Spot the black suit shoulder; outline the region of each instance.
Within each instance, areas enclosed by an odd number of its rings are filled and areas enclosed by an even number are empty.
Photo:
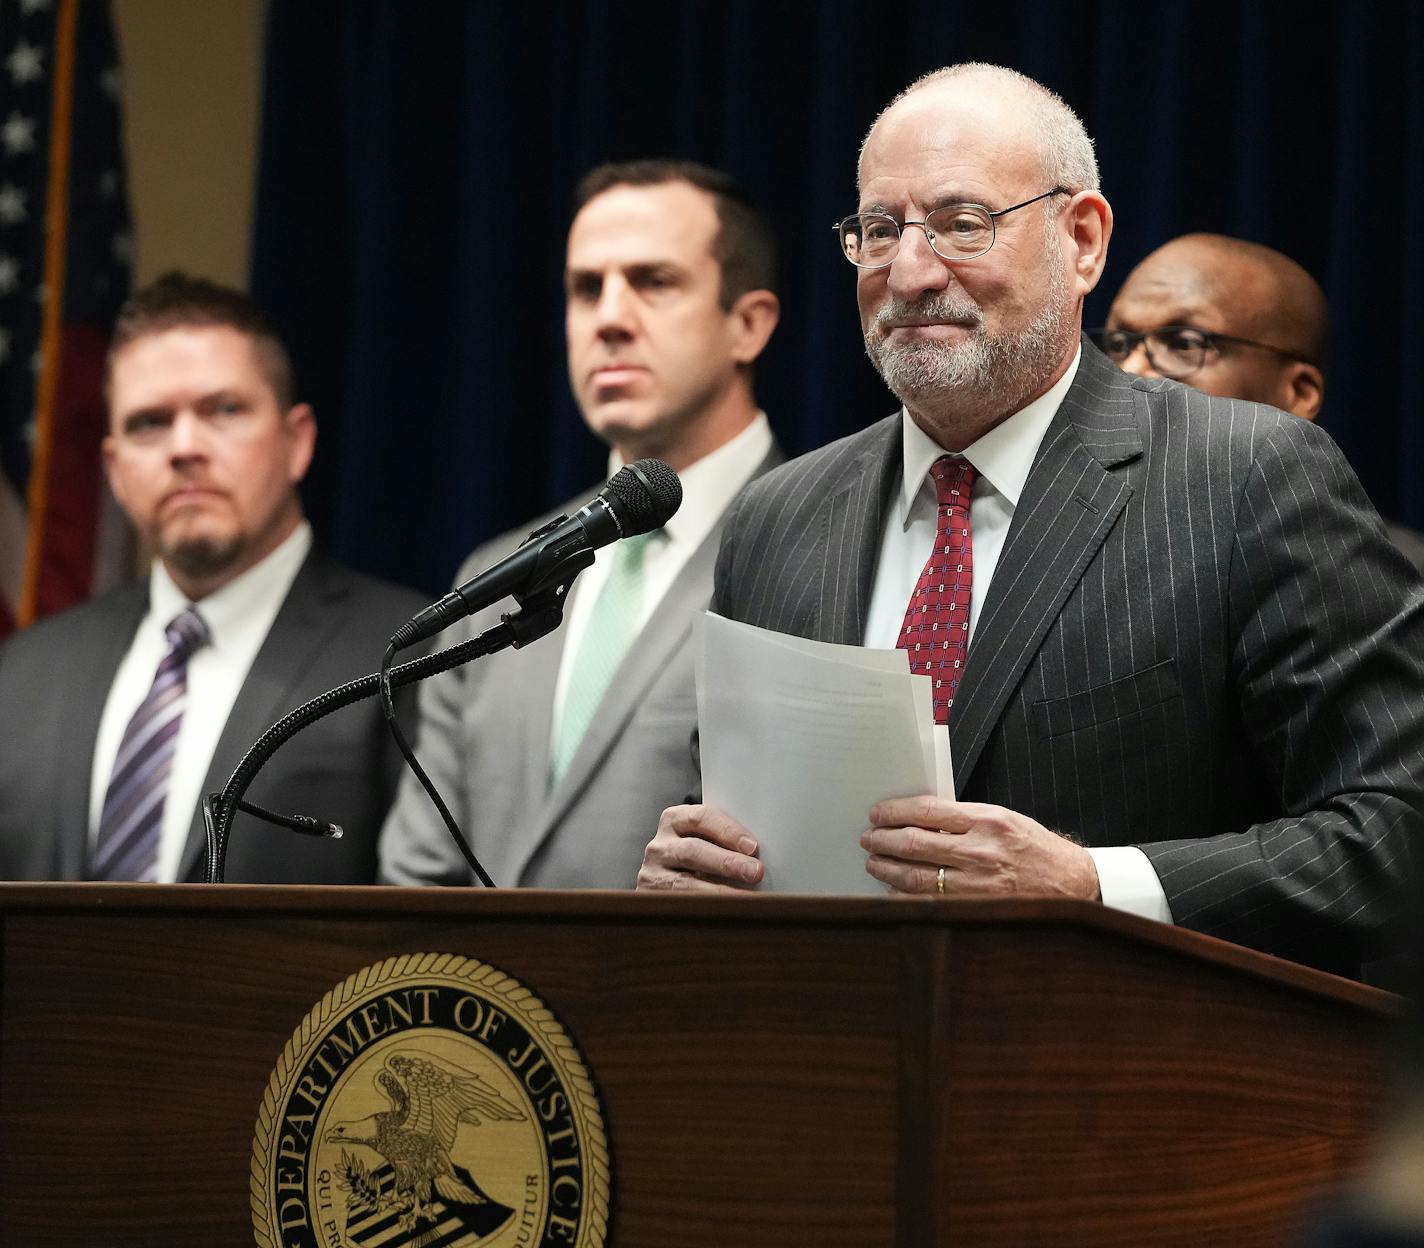
[[[85,643],[107,634],[127,620],[136,625],[147,609],[147,591],[144,585],[131,585],[120,588],[41,620],[0,642],[0,672],[12,665],[18,665],[33,657],[46,655]]]
[[[83,849],[94,738],[113,677],[147,608],[147,586],[128,586],[45,619],[7,639],[0,647],[0,879],[63,879],[76,877]]]
[[[294,582],[289,595],[311,592],[320,597],[334,599],[351,598],[369,615],[355,618],[352,622],[358,627],[392,619],[397,625],[429,602],[427,598],[414,589],[377,578],[344,565],[319,549],[313,548]]]
[[[341,841],[318,841],[278,831],[239,815],[228,847],[227,881],[353,884],[375,881],[375,839],[394,794],[402,764],[376,699],[368,698],[311,724],[280,748],[251,783],[250,798],[272,810],[313,815],[344,827]],[[209,771],[208,789],[220,790],[249,747],[271,726],[301,704],[378,669],[390,635],[429,601],[419,593],[351,569],[314,547],[294,580],[255,659],[219,739]],[[201,878],[201,821],[196,815],[183,869],[186,878]],[[407,688],[396,693],[402,720],[408,724],[415,690]]]

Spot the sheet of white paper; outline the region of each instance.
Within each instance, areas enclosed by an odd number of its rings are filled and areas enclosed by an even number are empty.
[[[722,617],[714,617],[732,629],[743,630],[743,636],[784,646],[806,656],[835,660],[877,671],[910,677],[915,704],[915,716],[930,773],[937,778],[934,786],[923,791],[950,798],[954,796],[952,765],[948,734],[937,730],[933,720],[932,693],[929,677],[910,676],[906,653],[898,649],[884,650],[815,641],[761,629]]]
[[[929,677],[910,675],[905,653],[813,642],[755,628],[710,614],[698,620],[696,665],[704,800],[729,812],[757,836],[766,872],[762,887],[769,890],[834,893],[879,893],[885,888],[864,871],[866,853],[858,844],[870,807],[881,798],[929,793],[953,796],[947,733],[933,725]]]

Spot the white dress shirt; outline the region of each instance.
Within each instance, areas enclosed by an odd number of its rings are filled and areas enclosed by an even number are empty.
[[[990,430],[962,452],[978,472],[970,507],[973,560],[970,617],[971,640],[1016,508],[1038,448],[1074,378],[1081,358],[1081,348],[1063,377],[1043,395]],[[895,504],[888,509],[867,621],[865,646],[894,649],[898,640],[907,605],[934,544],[938,520],[938,497],[928,470],[945,451],[902,411],[902,474]],[[1089,848],[1098,872],[1103,901],[1109,906],[1169,923],[1172,915],[1158,878],[1146,856],[1139,849],[1130,846]]]
[[[765,415],[759,412],[753,422],[734,438],[679,473],[683,494],[680,508],[648,544],[643,557],[643,591],[638,628],[643,628],[674,581],[772,448],[773,437]],[[595,603],[610,574],[612,545],[596,551],[594,564],[580,574],[567,609],[566,634],[555,692],[550,745],[552,753],[560,726],[565,698],[575,659]],[[610,456],[610,476],[623,465],[617,454]]]
[[[260,563],[193,605],[156,559],[150,571],[150,607],[118,669],[101,718],[94,752],[89,810],[90,848],[95,844],[106,791],[124,731],[152,685],[158,665],[168,650],[165,627],[188,606],[194,605],[208,627],[210,642],[190,655],[187,666],[187,704],[178,733],[163,812],[156,877],[159,882],[176,881],[192,819],[217,742],[254,659],[312,544],[311,528],[305,521]]]

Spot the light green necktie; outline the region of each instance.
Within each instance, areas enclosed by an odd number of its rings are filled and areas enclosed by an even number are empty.
[[[550,788],[563,777],[618,667],[639,630],[644,591],[643,560],[649,540],[656,534],[643,534],[624,539],[614,547],[612,569],[586,623],[565,694],[560,722],[550,762],[549,780]]]

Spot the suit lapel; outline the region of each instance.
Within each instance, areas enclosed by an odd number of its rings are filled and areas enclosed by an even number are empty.
[[[536,818],[527,820],[505,831],[509,839],[503,883],[511,885],[517,882],[523,867],[543,836],[548,822],[550,801],[566,790],[570,772],[566,772],[561,785],[551,794],[548,788],[554,702],[567,634],[561,626],[554,633],[539,641],[533,658],[523,662],[517,659],[508,659],[508,679],[518,682],[515,691],[509,694],[513,705],[523,704],[523,715],[527,733],[517,766],[524,768],[520,790],[529,795],[531,809],[540,812]],[[596,717],[588,732],[593,733],[600,719]],[[569,771],[580,765],[576,756]],[[621,672],[614,677],[614,688],[621,677]],[[565,612],[572,608],[572,597]],[[500,661],[493,656],[488,661]]]
[[[93,643],[78,647],[66,659],[67,673],[66,719],[70,730],[62,746],[67,756],[66,773],[73,780],[60,786],[54,800],[58,879],[75,880],[84,879],[89,847],[89,800],[98,727],[119,667],[148,608],[147,588],[136,586],[115,596],[95,621]]]
[[[337,605],[350,591],[341,571],[314,548],[304,562],[248,672],[219,737],[200,797],[224,789],[235,766],[258,737],[297,704],[294,690],[340,626]],[[200,805],[195,811],[177,876],[178,880],[201,879],[206,842]],[[378,665],[373,653],[372,670]]]
[[[708,604],[724,518],[720,519],[688,560],[625,655],[563,777],[548,795],[538,816],[517,833],[510,855],[510,882],[517,882],[534,854],[567,815],[621,737],[631,717],[658,676],[690,640],[693,617]],[[535,734],[540,747],[525,754],[538,760],[538,774],[527,774],[527,793],[544,793],[547,780],[554,696],[565,633],[558,633],[558,647],[540,669],[537,688],[529,689]],[[775,443],[748,480],[755,479],[785,460],[785,455]]]
[[[1141,435],[1134,421],[1131,383],[1086,342],[1079,372],[1047,432],[1028,477],[971,643],[963,682],[957,694],[950,729],[957,792],[963,791],[1005,706],[1067,600],[1132,496],[1133,488],[1115,469],[1142,455]]]
[[[683,646],[689,644],[693,617],[707,602],[720,535],[716,529],[698,547],[666,593],[619,666],[564,776],[552,792],[529,848],[530,854],[565,814],[624,731],[628,722],[655,680]],[[521,871],[527,860],[527,855],[518,863]]]
[[[902,464],[901,416],[897,414],[883,422],[855,460],[847,468],[844,479],[828,496],[825,507],[825,526],[813,548],[820,559],[818,617],[806,635],[830,642],[854,645],[862,644],[880,549],[885,510]]]

